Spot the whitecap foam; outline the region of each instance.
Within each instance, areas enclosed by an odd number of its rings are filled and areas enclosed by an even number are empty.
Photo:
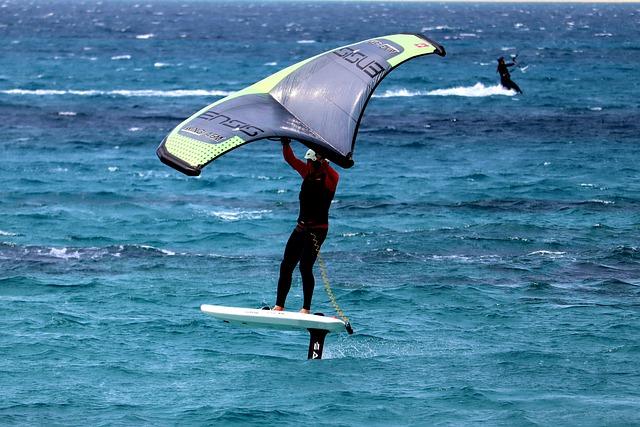
[[[270,213],[272,210],[252,210],[248,211],[237,209],[227,210],[208,211],[207,214],[226,221],[251,220],[258,219],[262,219],[264,215]]]
[[[0,231],[0,236],[17,236],[18,234],[1,230]]]
[[[72,252],[68,252],[68,248],[64,247],[59,249],[57,248],[51,248],[47,255],[49,255],[56,258],[65,259],[80,259],[80,254],[77,250]]]
[[[72,111],[61,111],[57,113],[59,114],[57,115],[62,116],[77,116],[77,113]]]
[[[9,90],[4,90],[0,91],[0,93],[11,95],[35,95],[39,96],[50,95],[64,95],[69,91],[61,90],[46,90],[42,89],[34,90],[11,89]]]
[[[402,97],[406,97],[423,96],[427,94],[426,92],[418,91],[411,91],[407,89],[402,88],[400,89],[392,89],[384,91],[382,94],[374,94],[373,97],[381,98]]]
[[[154,35],[156,34],[150,33],[146,34],[135,35],[136,39],[147,40],[145,39],[150,39],[156,36]]]
[[[131,55],[116,55],[111,57],[111,60],[129,60],[132,58]]]
[[[427,32],[437,30],[455,30],[455,28],[454,27],[450,27],[446,25],[436,25],[438,26],[423,27],[421,32]]]
[[[317,43],[315,42],[317,41],[308,39],[304,39],[302,40],[298,40],[297,43],[300,44],[310,44]]]
[[[432,96],[450,96],[473,97],[483,97],[499,95],[504,96],[512,96],[517,95],[515,91],[506,89],[500,85],[486,86],[479,82],[472,86],[466,86],[443,89],[438,89],[427,92],[427,95]]]
[[[150,245],[134,245],[132,246],[137,246],[143,249],[157,251],[169,256],[173,256],[177,254],[176,253],[172,251],[155,247]]]
[[[432,255],[430,258],[435,261],[451,261],[465,263],[476,263],[474,262],[483,263],[490,263],[499,261],[500,257],[497,255],[480,255],[476,256],[462,255]]]
[[[566,254],[566,252],[560,251],[538,250],[540,251],[535,251],[528,254],[529,255],[539,255],[543,256],[560,257]]]
[[[142,171],[136,172],[136,175],[140,178],[144,179],[145,180],[159,178],[163,179],[165,178],[169,178],[173,176],[170,172],[163,170],[164,171],[156,170],[150,170],[146,171]],[[198,177],[194,177],[197,179],[201,179],[199,175]]]
[[[154,63],[154,67],[157,68],[164,68],[169,67],[172,65],[168,63],[159,62],[155,62],[157,63]]]
[[[341,234],[342,237],[349,237],[347,238],[354,237],[360,237],[365,236],[365,233],[359,232],[346,232]]]
[[[115,90],[106,92],[109,95],[118,95],[128,97],[177,97],[200,96],[226,96],[234,92],[215,90],[170,90],[166,91],[158,90]]]
[[[205,90],[201,89],[189,90],[136,90],[120,89],[104,91],[105,90],[64,90],[42,89],[31,90],[25,89],[9,89],[7,90],[0,90],[0,93],[8,95],[25,96],[63,96],[67,95],[80,96],[111,96],[134,97],[181,97],[204,96],[228,96],[234,92],[218,90]]]

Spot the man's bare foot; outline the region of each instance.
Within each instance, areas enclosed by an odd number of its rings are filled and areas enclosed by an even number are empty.
[[[274,311],[284,311],[284,307],[283,307],[276,305],[271,309]]]
[[[302,308],[299,312],[303,314],[310,314],[310,310],[309,310]]]

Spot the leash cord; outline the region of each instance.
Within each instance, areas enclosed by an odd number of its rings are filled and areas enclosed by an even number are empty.
[[[349,319],[339,305],[331,287],[328,276],[327,268],[323,258],[320,253],[320,247],[314,232],[309,233],[312,237],[313,241],[316,252],[317,259],[320,267],[320,271],[325,291],[327,294],[335,311],[341,319],[345,322],[345,326],[348,333],[352,335],[353,331]]]

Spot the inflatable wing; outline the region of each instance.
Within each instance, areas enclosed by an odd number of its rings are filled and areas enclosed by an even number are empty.
[[[163,141],[156,152],[162,162],[188,175],[197,176],[205,166],[220,156],[244,144],[262,139],[287,137],[301,142],[345,169],[353,166],[352,156],[359,124],[367,103],[376,87],[389,72],[402,63],[415,57],[432,54],[445,55],[444,47],[419,34],[396,34],[367,40],[329,51],[290,66],[240,91],[230,95],[202,109],[177,126]]]

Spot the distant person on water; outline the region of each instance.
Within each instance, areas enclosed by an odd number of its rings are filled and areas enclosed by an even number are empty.
[[[512,81],[508,68],[516,65],[514,57],[513,60],[515,62],[505,63],[504,57],[498,57],[498,62],[497,71],[500,75],[501,85],[506,89],[510,90],[514,90],[518,93],[522,94],[523,92],[516,83]]]
[[[272,310],[283,311],[285,306],[285,301],[291,287],[293,271],[298,263],[302,279],[303,299],[302,313],[310,313],[312,299],[315,283],[313,272],[313,266],[328,232],[328,214],[339,180],[339,175],[320,154],[310,149],[305,155],[306,163],[296,157],[290,145],[290,139],[284,137],[282,141],[284,160],[300,174],[303,179],[299,196],[300,208],[297,224],[287,242],[280,268],[280,273],[278,282],[276,304]]]

